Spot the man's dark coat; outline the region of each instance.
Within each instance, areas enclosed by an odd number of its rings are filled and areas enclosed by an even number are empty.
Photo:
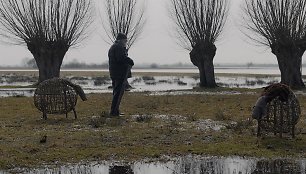
[[[128,57],[127,49],[117,42],[115,42],[111,47],[109,50],[108,54],[109,60],[109,67],[110,77],[113,79],[123,79],[127,78],[127,75],[130,76],[130,72],[127,71],[131,68],[129,67],[134,65],[134,63],[132,59]]]

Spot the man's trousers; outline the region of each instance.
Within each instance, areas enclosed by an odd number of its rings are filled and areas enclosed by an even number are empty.
[[[119,116],[120,114],[119,108],[123,94],[124,94],[126,82],[125,79],[112,79],[113,95],[111,108],[110,115],[113,116]]]

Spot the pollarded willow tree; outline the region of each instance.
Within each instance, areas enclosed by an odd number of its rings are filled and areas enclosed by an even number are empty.
[[[215,43],[220,35],[224,27],[227,18],[228,6],[228,0],[171,0],[171,7],[170,5],[171,16],[175,24],[176,29],[181,46],[190,51],[190,57],[191,61],[194,65],[198,67],[200,75],[200,87],[217,87],[215,80],[213,60],[217,49]]]
[[[86,37],[86,30],[92,22],[91,0],[0,0],[0,19],[1,35],[16,44],[26,44],[28,49],[32,54],[35,60],[39,70],[39,83],[47,79],[60,76],[60,68],[65,55],[69,48],[79,43]]]
[[[306,49],[306,0],[245,0],[245,4],[243,8],[245,14],[244,21],[244,25],[247,31],[251,31],[252,35],[245,32],[248,37],[260,44],[271,48],[273,54],[276,56],[281,74],[281,82],[288,85],[293,88],[304,88],[305,86],[302,80],[302,74],[301,69],[302,61],[302,57]]]
[[[105,0],[105,5],[106,19],[101,21],[108,21],[102,24],[107,35],[112,44],[116,39],[117,33],[123,33],[127,35],[128,39],[128,50],[132,46],[139,37],[143,30],[145,22],[144,14],[145,10],[145,5],[143,0]]]

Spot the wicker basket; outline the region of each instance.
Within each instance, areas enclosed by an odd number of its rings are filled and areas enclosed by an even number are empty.
[[[73,111],[76,119],[77,117],[75,109],[75,108],[77,101],[77,94],[73,87],[68,84],[72,83],[66,80],[58,78],[54,78],[41,82],[35,91],[34,98],[34,103],[37,109],[41,111],[43,114],[43,118],[47,120],[47,114],[66,114],[66,118],[68,114],[68,112]]]
[[[295,126],[298,122],[301,112],[299,102],[292,90],[291,90],[286,86],[282,86],[282,88],[286,87],[289,92],[288,95],[285,101],[281,96],[277,96],[269,102],[268,101],[267,108],[267,114],[262,117],[263,118],[258,119],[258,130],[257,135],[260,136],[262,132],[271,132],[275,134],[279,134],[281,138],[283,133],[288,133],[292,135],[292,137],[295,137]]]

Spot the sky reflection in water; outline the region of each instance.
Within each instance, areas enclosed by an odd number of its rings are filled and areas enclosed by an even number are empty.
[[[281,159],[275,160],[253,159],[249,159],[237,157],[224,158],[210,157],[203,158],[197,157],[184,157],[164,163],[159,162],[151,163],[136,162],[130,165],[108,164],[109,163],[99,164],[78,165],[70,166],[64,166],[54,169],[37,169],[32,171],[28,171],[25,173],[36,174],[105,174],[278,174],[306,174],[306,159],[296,160],[289,160]],[[4,171],[2,174],[6,174]]]

